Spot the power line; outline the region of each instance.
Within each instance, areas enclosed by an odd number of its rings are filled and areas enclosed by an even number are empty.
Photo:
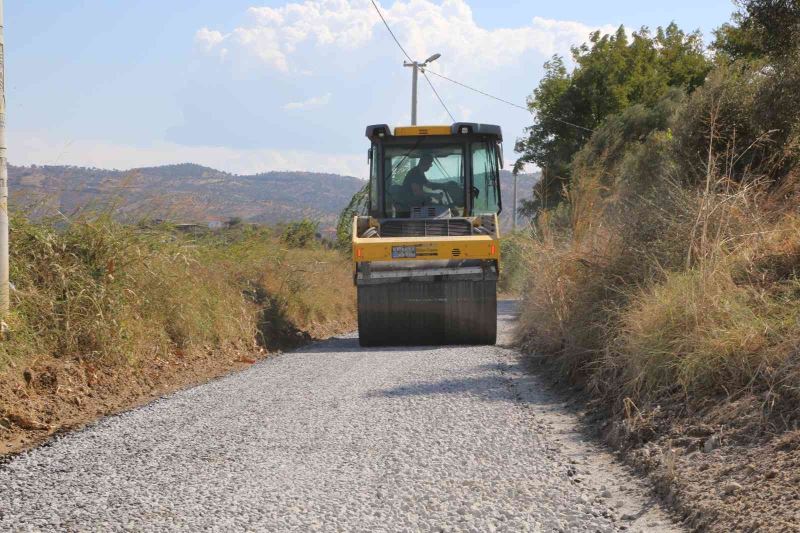
[[[383,23],[398,46],[409,62],[414,62],[406,51],[403,47],[398,39],[385,19],[380,9],[374,0],[370,0],[373,6],[381,19]]]
[[[470,86],[458,81],[445,76],[429,69],[427,71],[434,75],[467,89],[482,95],[493,99],[514,107],[525,111],[532,114],[532,112],[526,107],[514,103]],[[595,130],[554,117],[550,117],[551,119],[564,124],[590,132]]]
[[[416,64],[414,61],[406,51],[392,30],[375,1],[376,0],[370,0],[374,8],[397,45],[410,63]],[[431,81],[425,73],[425,70],[420,68],[420,70],[428,83],[439,102],[450,117],[454,123],[456,120],[448,108]]]
[[[487,97],[527,112],[533,114],[528,108],[475,88],[431,70],[426,69],[428,72],[457,85]],[[397,45],[409,62],[414,63],[414,61],[406,51],[388,24],[375,0],[371,0],[372,5]],[[425,70],[420,69],[431,88],[441,104],[454,122],[456,121],[428,77]],[[565,120],[554,117],[550,117],[551,119],[569,126],[592,133],[594,130]]]
[[[420,69],[423,75],[442,106],[447,113],[450,117],[453,122],[457,122],[456,120],[450,111],[429,78],[426,73],[424,69]]]
[[[503,99],[457,81],[431,70],[427,70],[432,74],[460,86],[480,94],[496,100],[506,104],[523,110],[527,112],[531,111],[527,108],[509,101]]]

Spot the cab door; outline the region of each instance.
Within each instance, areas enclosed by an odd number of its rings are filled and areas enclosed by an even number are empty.
[[[471,148],[472,188],[472,215],[495,214],[501,212],[501,202],[499,178],[499,171],[498,150],[496,142],[489,141],[473,142]]]

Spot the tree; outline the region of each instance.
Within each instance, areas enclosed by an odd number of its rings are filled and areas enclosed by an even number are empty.
[[[225,222],[225,226],[228,228],[232,228],[240,226],[242,224],[242,220],[241,217],[237,217],[233,216],[235,217],[231,217]]]
[[[527,102],[535,117],[534,124],[526,129],[526,137],[518,140],[515,150],[521,154],[514,171],[519,171],[527,162],[541,167],[543,177],[534,190],[534,199],[528,210],[553,207],[562,200],[564,188],[569,186],[572,159],[606,118],[637,104],[652,106],[664,98],[671,87],[678,87],[689,93],[702,84],[712,65],[705,55],[700,32],[685,33],[674,22],[665,28],[659,27],[654,35],[645,27],[629,36],[622,25],[613,35],[594,32],[587,43],[572,49],[575,68],[569,74],[563,58],[556,56],[545,64],[545,75]]]
[[[284,229],[281,236],[281,241],[291,248],[307,248],[313,245],[316,241],[319,226],[319,222],[314,221],[307,219],[289,223]]]
[[[718,53],[731,59],[754,59],[766,56],[777,58],[794,55],[800,47],[800,2],[796,0],[738,0],[740,11],[734,14],[731,23],[725,24],[716,31],[713,47]]]
[[[344,250],[349,248],[351,244],[353,217],[357,215],[362,215],[366,214],[367,204],[369,189],[369,184],[366,184],[352,197],[348,205],[340,214],[337,225],[337,246]]]

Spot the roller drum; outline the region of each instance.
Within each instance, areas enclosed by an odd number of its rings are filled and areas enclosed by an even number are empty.
[[[486,344],[493,345],[496,341],[496,280],[446,280],[442,281],[412,281],[358,286],[358,297],[359,340],[362,346],[470,344],[475,345]]]

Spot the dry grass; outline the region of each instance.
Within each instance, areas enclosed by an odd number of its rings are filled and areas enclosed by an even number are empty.
[[[274,342],[260,328],[265,314],[312,334],[324,334],[327,327],[352,321],[353,310],[348,267],[336,253],[320,247],[287,249],[265,229],[239,229],[235,233],[186,236],[164,227],[146,229],[122,225],[103,216],[68,222],[65,228],[57,229],[51,224],[32,224],[19,217],[13,223],[12,251],[13,311],[9,321],[13,334],[10,340],[0,345],[0,363],[40,356],[81,358],[112,364],[127,364],[163,356],[176,349],[247,347]]]
[[[608,170],[599,156],[597,165],[582,165],[564,206],[541,215],[527,254],[527,279],[518,339],[530,349],[553,355],[568,375],[583,381],[621,410],[627,398],[640,406],[678,396],[690,404],[721,396],[731,399],[747,394],[762,395],[796,414],[800,409],[800,221],[791,204],[765,211],[768,190],[754,174],[734,182],[728,174],[740,153],[715,153],[714,115],[709,120],[711,135],[706,164],[706,181],[700,187],[687,187],[670,176],[670,137],[657,133],[630,148],[620,164]],[[608,172],[620,174],[616,185],[609,185]],[[655,166],[658,172],[642,174],[642,165]],[[630,187],[638,174],[640,183]],[[655,164],[662,157],[666,164]]]
[[[314,242],[303,248],[289,248],[268,229],[246,226],[188,236],[168,226],[142,227],[119,224],[107,216],[84,215],[78,219],[34,224],[19,216],[12,220],[11,278],[14,284],[9,338],[0,343],[0,453],[21,449],[63,427],[82,424],[97,416],[125,408],[150,397],[210,378],[253,361],[263,353],[354,328],[355,314],[350,264],[341,255]]]
[[[601,428],[632,464],[650,474],[672,504],[697,528],[717,531],[773,529],[796,524],[797,436],[800,416],[800,128],[797,85],[800,63],[793,59],[787,66],[719,64],[698,91],[654,109],[635,107],[607,120],[573,159],[571,181],[562,206],[540,215],[526,252],[523,301],[517,334],[520,344],[550,360],[592,394],[597,412],[608,416]],[[719,489],[727,479],[745,487],[736,496]]]

